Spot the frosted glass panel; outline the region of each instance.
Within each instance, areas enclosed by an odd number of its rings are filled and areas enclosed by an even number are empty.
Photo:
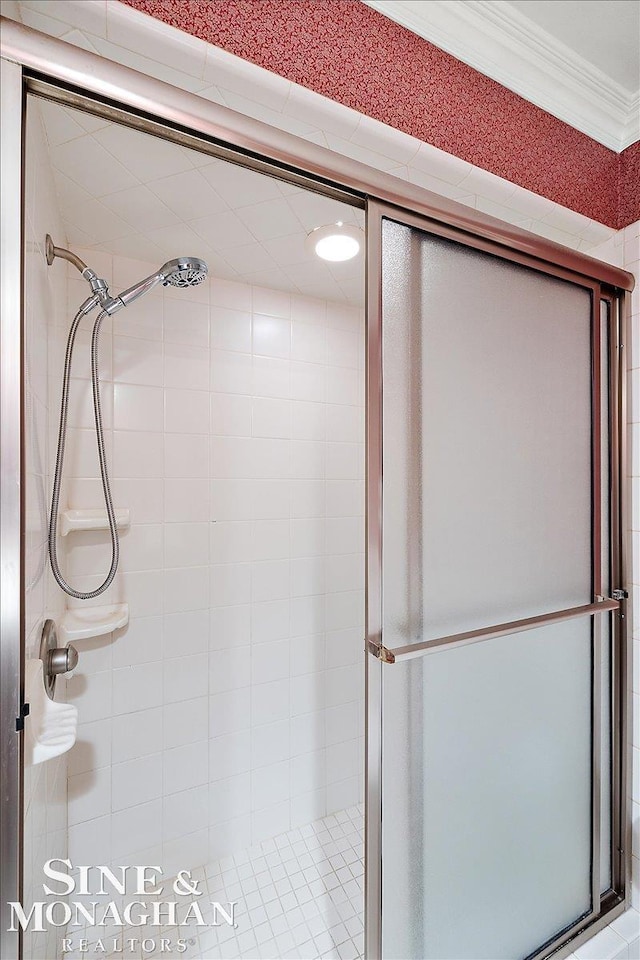
[[[591,294],[586,289],[385,219],[383,223],[383,440],[384,644],[392,647],[586,603],[592,600],[591,557]]]
[[[582,618],[464,647],[446,649],[383,668],[383,958],[389,960],[519,960],[590,910],[591,878],[591,619]]]

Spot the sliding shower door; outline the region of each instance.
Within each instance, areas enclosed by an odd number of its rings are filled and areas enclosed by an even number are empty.
[[[607,507],[608,463],[601,436],[607,432],[607,321],[598,285],[558,270],[551,274],[524,256],[512,260],[485,241],[465,240],[443,227],[436,236],[420,221],[377,206],[370,210],[370,256],[381,265],[381,288],[369,289],[369,522],[368,697],[369,703],[368,956],[401,960],[509,960],[543,955],[564,933],[589,923],[600,911],[600,893],[610,888],[611,810],[608,789],[601,803],[600,767],[610,769],[609,713],[601,679],[610,675],[610,623],[619,604],[610,597]]]

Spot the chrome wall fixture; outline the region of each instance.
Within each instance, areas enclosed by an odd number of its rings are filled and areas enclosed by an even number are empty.
[[[366,953],[368,960],[380,959],[382,911],[381,676],[397,660],[428,651],[403,649],[385,650],[381,617],[381,329],[380,224],[383,213],[557,276],[565,276],[594,290],[594,311],[602,299],[610,305],[610,407],[610,511],[612,585],[623,593],[610,599],[603,595],[595,566],[593,604],[552,613],[555,618],[610,615],[614,624],[612,683],[614,730],[613,834],[614,874],[612,889],[601,898],[594,885],[594,909],[587,927],[578,925],[536,953],[536,959],[564,955],[624,911],[629,895],[630,825],[626,786],[629,768],[629,652],[626,640],[625,497],[625,372],[618,347],[625,337],[625,293],[634,285],[629,274],[438,196],[142,74],[2,18],[2,106],[6,124],[2,140],[2,403],[1,429],[2,471],[2,720],[2,770],[4,778],[0,819],[2,863],[2,957],[19,960],[19,934],[8,931],[7,902],[20,900],[21,826],[20,732],[24,707],[21,689],[23,629],[20,522],[21,440],[24,430],[21,414],[21,218],[22,116],[25,92],[66,103],[335,197],[367,209],[367,329],[368,333],[367,402],[367,676]],[[188,260],[172,261],[158,272],[112,300],[99,277],[85,274],[102,316],[114,312],[166,278],[162,270],[201,273],[202,263]],[[513,624],[497,624],[482,631],[445,637],[428,643],[466,644],[513,629]],[[594,531],[597,526],[599,505],[594,505]],[[65,254],[51,244],[52,256]],[[76,265],[81,272],[90,270],[80,261]],[[594,394],[601,388],[596,375]]]
[[[133,285],[115,297],[110,296],[107,282],[102,279],[77,256],[70,251],[56,246],[47,233],[45,245],[47,263],[50,267],[57,257],[72,263],[89,283],[92,293],[80,306],[73,320],[69,331],[65,355],[57,448],[48,533],[48,548],[52,572],[57,583],[66,594],[77,599],[92,599],[104,593],[112,583],[117,571],[119,560],[119,540],[108,472],[104,441],[99,381],[99,339],[103,321],[106,316],[111,316],[160,284],[183,288],[200,284],[207,278],[208,266],[203,260],[193,257],[177,258],[167,262],[155,273]],[[111,564],[105,579],[98,587],[89,591],[80,591],[70,586],[60,570],[57,553],[57,529],[66,440],[69,392],[74,347],[80,321],[97,307],[101,308],[93,325],[91,340],[91,372],[94,419],[102,486],[111,542]]]

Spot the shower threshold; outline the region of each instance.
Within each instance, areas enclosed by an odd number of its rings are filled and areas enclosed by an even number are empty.
[[[235,925],[164,927],[145,938],[144,928],[127,928],[119,937],[117,952],[107,953],[95,951],[97,938],[95,928],[85,929],[88,950],[63,953],[67,960],[163,960],[361,960],[363,953],[363,852],[364,808],[358,804],[282,834],[237,853],[190,871],[204,896],[191,898],[198,903],[208,925],[213,919],[212,901],[225,908],[233,901]],[[183,897],[183,909],[189,909],[189,897]]]

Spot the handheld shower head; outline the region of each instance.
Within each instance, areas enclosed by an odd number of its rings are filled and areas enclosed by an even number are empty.
[[[208,266],[204,260],[194,257],[180,257],[167,262],[155,273],[124,291],[116,297],[107,305],[103,306],[104,311],[111,315],[152,289],[159,283],[179,287],[185,287],[198,285],[206,279],[208,272]]]
[[[205,261],[194,257],[183,257],[169,261],[162,266],[159,272],[163,278],[163,285],[170,285],[178,287],[196,286],[205,280],[208,273],[208,267]]]

